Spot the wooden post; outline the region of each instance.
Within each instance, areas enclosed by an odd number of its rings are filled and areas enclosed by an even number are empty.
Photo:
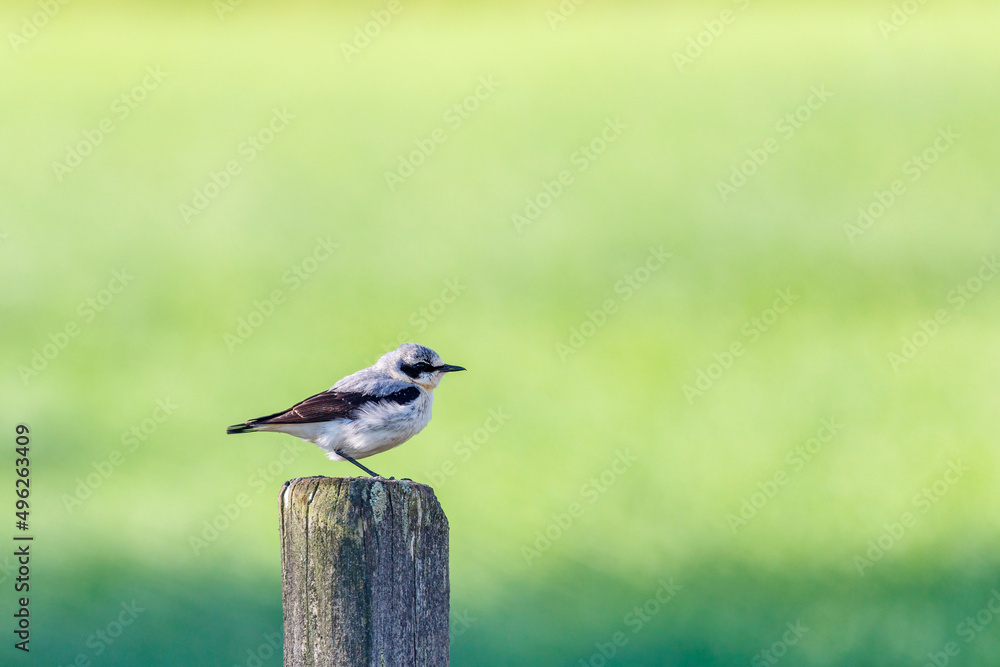
[[[431,487],[414,482],[376,478],[341,478],[311,477],[287,481],[280,494],[281,544],[284,626],[284,667],[448,665],[449,657],[448,617],[449,613],[448,523]]]

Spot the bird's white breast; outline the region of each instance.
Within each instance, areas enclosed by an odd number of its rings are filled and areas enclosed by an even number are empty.
[[[351,420],[338,420],[312,425],[302,425],[317,427],[310,437],[294,434],[318,445],[331,460],[343,460],[335,451],[341,451],[354,459],[363,458],[385,451],[401,444],[419,432],[428,424],[431,417],[432,393],[422,390],[416,400],[404,405],[388,402],[373,403],[365,407]]]

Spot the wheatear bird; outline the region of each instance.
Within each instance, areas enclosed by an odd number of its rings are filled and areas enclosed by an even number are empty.
[[[395,350],[385,354],[373,365],[341,379],[331,389],[310,397],[286,410],[228,427],[227,434],[261,431],[276,431],[290,434],[317,445],[334,461],[347,460],[374,477],[381,477],[355,460],[377,454],[397,446],[421,431],[430,421],[434,389],[438,386],[445,373],[466,370],[462,367],[444,364],[436,352],[422,345],[407,342]]]

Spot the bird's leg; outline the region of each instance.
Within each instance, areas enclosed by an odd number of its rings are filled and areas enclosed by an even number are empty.
[[[360,468],[373,477],[382,477],[368,468],[361,464],[357,461],[351,457],[340,451],[335,451],[335,453],[356,466]]]

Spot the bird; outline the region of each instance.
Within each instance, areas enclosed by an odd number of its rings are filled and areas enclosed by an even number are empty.
[[[429,423],[434,391],[446,373],[467,370],[463,367],[443,363],[439,355],[428,347],[414,343],[405,343],[381,356],[376,363],[343,378],[327,390],[309,397],[288,409],[227,427],[227,434],[235,434],[266,431],[287,433],[317,445],[332,461],[349,461],[373,477],[382,477],[357,461],[398,446],[418,433]]]

